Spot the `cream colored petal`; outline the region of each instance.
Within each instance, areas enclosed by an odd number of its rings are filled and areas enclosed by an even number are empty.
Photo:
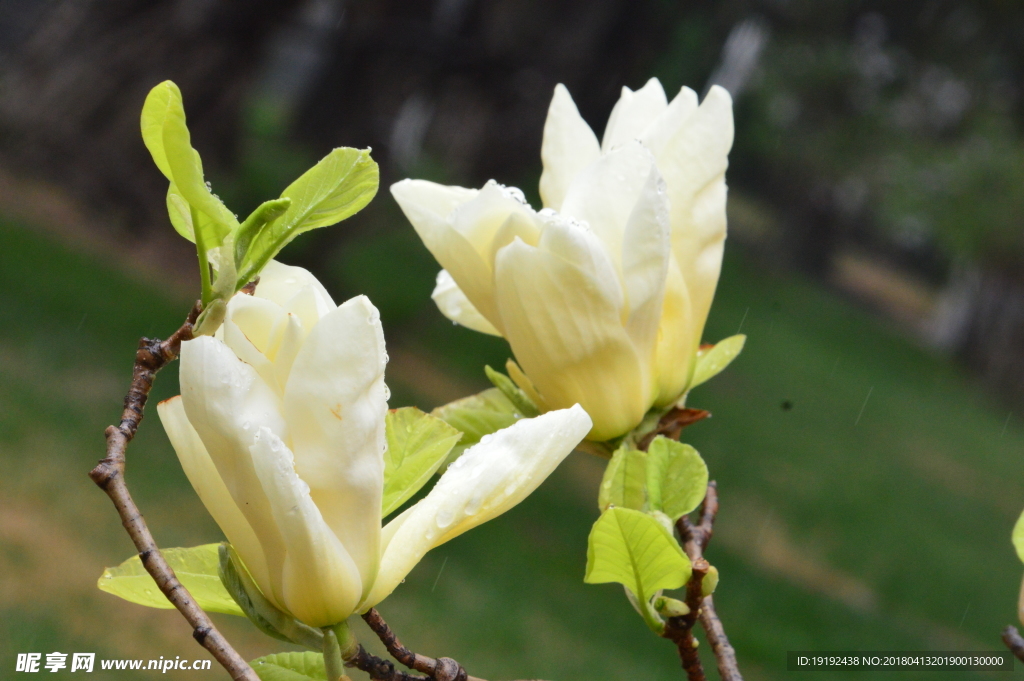
[[[182,343],[180,377],[183,407],[188,419],[198,434],[232,497],[258,538],[266,560],[270,584],[258,583],[265,594],[279,605],[283,604],[283,586],[280,580],[285,556],[284,543],[271,512],[270,506],[253,466],[249,449],[259,428],[268,427],[280,436],[287,437],[287,428],[281,415],[279,399],[252,367],[238,359],[224,343],[211,337],[201,337]],[[248,564],[250,557],[242,553],[242,559]]]
[[[541,413],[550,411],[550,408],[531,380],[513,359],[508,359],[505,366],[507,373],[512,380],[538,408]]]
[[[282,316],[272,332],[271,341],[270,356],[273,360],[276,377],[283,393],[283,388],[287,383],[293,362],[305,339],[306,334],[302,323],[297,315],[289,313]]]
[[[432,294],[432,298],[441,312],[449,319],[461,325],[473,330],[495,336],[501,335],[488,320],[480,314],[457,285],[447,270],[442,270],[437,274],[436,284]]]
[[[554,253],[516,241],[498,254],[496,276],[498,305],[515,358],[551,408],[565,408],[579,402],[595,421],[590,439],[603,440],[621,435],[639,423],[647,409],[650,398],[650,368],[638,355],[621,322],[621,310],[616,301],[601,293],[609,285]]]
[[[384,530],[389,539],[383,556],[377,581],[361,609],[372,607],[390,594],[429,550],[511,509],[535,490],[579,443],[591,428],[591,419],[578,404],[569,409],[553,411],[532,419],[525,419],[482,439],[480,443],[470,448],[447,469],[427,496],[390,523]]]
[[[620,284],[616,270],[617,265],[610,255],[601,239],[589,228],[577,222],[557,216],[547,217],[546,225],[538,244],[539,249],[557,256],[590,277],[595,287],[594,293],[614,307],[619,313],[621,318],[626,312],[626,302],[624,292]]]
[[[527,224],[532,223],[535,213],[527,204],[521,191],[513,187],[506,187],[490,179],[475,198],[457,207],[448,218],[452,227],[467,239],[479,255],[490,265],[493,260],[493,241],[510,217],[518,214]]]
[[[539,189],[544,206],[559,211],[569,186],[576,175],[600,156],[600,145],[590,126],[583,120],[567,89],[559,83],[555,88],[545,123],[541,153],[543,168]]]
[[[653,121],[642,134],[640,138],[644,145],[657,155],[686,123],[689,118],[698,108],[698,98],[697,93],[685,85],[669,104],[666,110]]]
[[[629,313],[626,328],[640,354],[649,358],[648,362],[653,365],[668,267],[671,256],[669,209],[664,183],[656,168],[652,167],[648,180],[626,224],[623,246],[622,272]]]
[[[285,390],[283,410],[289,427],[297,474],[310,485],[312,499],[357,566],[366,588],[372,583],[380,553],[379,547],[385,440],[384,426],[388,395],[383,378],[387,359],[379,314],[365,296],[358,296],[346,302],[322,319],[310,333],[294,361]]]
[[[336,309],[333,305],[329,308],[323,307],[320,298],[312,287],[306,286],[299,289],[282,307],[288,314],[296,316],[301,323],[301,328],[304,334],[308,334],[317,324],[322,317]]]
[[[634,92],[624,87],[619,100],[613,108],[602,141],[602,151],[606,153],[617,146],[640,138],[649,125],[663,113],[668,105],[667,98],[658,78],[651,78],[642,88]]]
[[[268,299],[284,307],[302,288],[309,287],[314,291],[318,307],[323,315],[336,307],[330,295],[322,285],[309,271],[299,267],[285,265],[272,259],[264,268],[260,274],[260,280],[255,292],[255,296]]]
[[[235,354],[238,358],[255,368],[265,382],[279,394],[283,391],[283,383],[279,383],[276,371],[271,360],[267,355],[270,345],[272,331],[285,315],[282,307],[271,301],[239,293],[229,301],[225,320],[219,332],[223,341]]]
[[[622,250],[626,224],[638,201],[655,164],[653,155],[639,142],[634,141],[617,148],[583,170],[571,184],[560,214],[586,222],[604,243],[616,266],[621,273]]]
[[[270,584],[270,579],[266,561],[259,540],[246,519],[235,503],[200,438],[186,417],[182,400],[180,395],[157,404],[158,415],[186,475],[200,499],[228,540],[243,557],[246,566],[258,584]]]
[[[725,173],[733,137],[731,96],[721,87],[713,86],[698,109],[658,155],[658,166],[667,184],[671,206],[673,251],[685,280],[693,308],[694,332],[699,339],[717,285],[726,230],[726,196]]]
[[[492,265],[470,241],[450,225],[449,218],[456,207],[477,196],[480,192],[454,187],[447,187],[420,180],[404,180],[391,186],[392,194],[427,248],[443,268],[447,270],[477,310],[500,331],[500,323],[494,306]]]
[[[694,333],[693,312],[685,281],[673,256],[670,260],[662,309],[656,355],[656,371],[658,391],[656,405],[665,406],[676,401],[686,387],[694,357],[699,345],[699,334]]]
[[[272,515],[284,539],[286,555],[283,567],[283,600],[287,611],[306,624],[316,627],[329,626],[343,621],[354,612],[363,594],[363,584],[359,571],[343,545],[328,526],[311,496],[310,487],[297,475],[292,451],[269,429],[261,426],[250,449],[254,467],[270,505]]]

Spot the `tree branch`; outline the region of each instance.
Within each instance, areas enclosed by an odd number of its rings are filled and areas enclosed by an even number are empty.
[[[89,474],[91,479],[106,492],[118,511],[123,525],[137,548],[142,564],[171,603],[178,609],[193,628],[193,638],[214,656],[235,681],[260,681],[247,663],[232,647],[179,581],[161,553],[141,513],[130,495],[124,476],[126,448],[137,433],[156,373],[178,356],[182,342],[191,338],[194,324],[202,308],[197,302],[182,326],[164,341],[141,338],[136,355],[132,379],[119,424],[106,428],[106,455]]]
[[[1009,625],[1002,631],[1002,640],[1007,647],[1019,660],[1024,661],[1024,639],[1013,625]]]
[[[703,554],[713,534],[713,525],[719,506],[716,481],[710,481],[701,509],[701,519],[696,525],[686,515],[678,521],[677,528],[684,541],[684,548],[694,566],[700,561],[706,564]],[[697,614],[715,656],[720,677],[724,681],[742,681],[742,676],[739,671],[735,653],[725,633],[721,622],[715,610],[711,595],[703,598]]]
[[[451,658],[444,657],[436,659],[414,653],[402,644],[386,622],[376,609],[372,608],[361,616],[369,627],[378,637],[390,654],[397,660],[405,666],[425,674],[425,677],[411,677],[407,675],[407,678],[433,679],[435,681],[486,681],[477,677],[469,676],[462,666]],[[391,676],[386,679],[382,677],[381,681],[391,681]],[[393,677],[397,681],[399,677]]]

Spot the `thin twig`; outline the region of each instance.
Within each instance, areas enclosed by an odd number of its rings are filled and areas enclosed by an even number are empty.
[[[676,644],[683,667],[687,674],[688,681],[707,681],[698,652],[698,642],[693,633],[693,628],[700,614],[704,599],[703,592],[703,579],[710,569],[710,565],[702,557],[692,561],[692,575],[686,586],[686,601],[689,611],[686,615],[667,618],[663,635]]]
[[[402,664],[409,668],[426,674],[426,678],[436,681],[486,681],[480,678],[468,675],[458,662],[450,658],[444,657],[435,659],[415,653],[403,645],[387,623],[376,609],[371,608],[362,617],[369,627],[377,636],[391,655]]]
[[[713,534],[713,527],[719,506],[716,481],[710,481],[701,508],[701,518],[696,525],[686,515],[678,521],[677,528],[684,541],[684,548],[692,563],[696,565],[698,561],[704,562],[703,554]],[[742,681],[742,676],[738,668],[735,652],[726,635],[722,624],[715,609],[711,595],[705,597],[698,613],[699,620],[707,635],[709,643],[715,656],[720,678],[724,681]]]
[[[1024,638],[1022,638],[1016,627],[1009,625],[1002,631],[1002,640],[1007,647],[1019,660],[1024,661]]]
[[[182,326],[164,341],[144,338],[139,341],[130,388],[125,398],[123,411],[119,425],[106,428],[106,455],[89,474],[91,479],[106,492],[118,511],[123,525],[137,548],[142,564],[171,603],[178,609],[193,628],[193,637],[214,656],[235,681],[259,681],[258,676],[222,635],[180,582],[162,555],[141,513],[130,495],[124,476],[126,448],[136,434],[144,414],[144,410],[156,373],[178,356],[182,342],[191,338],[194,324],[200,312],[200,304],[196,303]]]
[[[385,660],[369,653],[362,645],[357,645],[356,653],[345,661],[346,666],[357,668],[367,673],[373,681],[427,681],[428,677],[412,674],[396,669],[394,664],[389,660]]]

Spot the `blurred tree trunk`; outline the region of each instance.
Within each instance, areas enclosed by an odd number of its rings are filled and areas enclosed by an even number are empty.
[[[8,1],[8,11],[31,6],[29,25],[20,28],[21,40],[0,64],[0,161],[9,171],[55,183],[104,217],[138,230],[166,223],[163,195],[167,186],[151,162],[139,135],[139,113],[148,90],[162,80],[173,79],[183,90],[194,146],[201,149],[209,167],[229,162],[238,130],[240,106],[247,85],[259,62],[263,43],[276,24],[299,4],[296,0],[248,0],[242,3],[219,0],[54,0],[40,13],[37,0]]]

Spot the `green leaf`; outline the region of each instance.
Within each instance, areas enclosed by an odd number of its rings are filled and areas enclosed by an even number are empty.
[[[171,170],[164,147],[163,132],[163,125],[172,107],[182,108],[182,100],[180,91],[176,84],[169,80],[161,83],[152,89],[145,100],[141,115],[141,131],[144,142],[158,168],[168,180],[173,181]]]
[[[540,414],[539,410],[530,398],[507,376],[493,369],[489,365],[485,365],[485,374],[490,381],[516,408],[524,417],[531,418]]]
[[[1024,562],[1024,513],[1022,513],[1015,525],[1012,532],[1012,542],[1016,550],[1018,556],[1021,561]]]
[[[250,665],[262,681],[327,681],[324,659],[322,653],[308,652],[288,652],[264,656],[251,661]]]
[[[196,547],[161,549],[162,554],[180,581],[204,610],[240,616],[245,615],[224,587],[218,575],[219,563],[218,544],[208,544]],[[139,556],[133,556],[117,567],[105,569],[98,581],[98,588],[128,601],[153,608],[170,609],[174,607],[166,598],[143,566]]]
[[[452,454],[458,455],[468,447],[479,442],[482,437],[507,427],[523,417],[513,403],[496,388],[490,388],[482,392],[450,403],[434,409],[431,413],[463,433]]]
[[[255,277],[268,261],[293,239],[301,233],[340,222],[362,209],[376,194],[379,182],[378,165],[370,158],[369,151],[350,148],[337,148],[285,189],[281,196],[292,200],[292,204],[283,215],[254,239],[243,268],[240,268],[239,278],[248,281]]]
[[[746,336],[741,333],[722,340],[711,348],[703,351],[698,352],[693,376],[687,389],[691,389],[705,382],[725,369],[741,352],[745,344]]]
[[[314,650],[321,650],[323,643],[323,632],[298,621],[293,617],[281,611],[266,598],[252,579],[237,553],[231,545],[225,542],[218,546],[219,556],[219,575],[221,582],[249,620],[264,633],[279,640],[295,643]]]
[[[618,448],[607,465],[599,490],[598,505],[603,512],[612,506],[629,508],[638,510],[643,509],[646,499],[645,485],[647,477],[647,463],[648,455],[644,452],[630,447],[625,444]]]
[[[691,573],[691,564],[679,545],[662,524],[650,515],[633,509],[615,507],[606,510],[594,524],[588,540],[588,559],[584,582],[591,584],[614,582],[622,584],[642,603],[647,604],[658,590],[679,588],[689,580]]]
[[[649,509],[664,512],[674,522],[695,509],[705,497],[709,476],[707,466],[697,451],[691,446],[659,435],[651,443],[648,449],[646,478],[648,494]]]
[[[453,447],[462,438],[462,433],[439,418],[427,414],[414,407],[406,407],[388,412],[386,419],[386,433],[388,448],[385,455],[383,506],[383,516],[387,516],[399,507],[421,488],[440,467]]]
[[[237,269],[241,269],[250,246],[254,239],[271,223],[287,211],[291,204],[291,198],[281,198],[265,202],[255,209],[236,231],[234,241],[234,257]],[[249,282],[245,281],[238,284],[239,288]]]

